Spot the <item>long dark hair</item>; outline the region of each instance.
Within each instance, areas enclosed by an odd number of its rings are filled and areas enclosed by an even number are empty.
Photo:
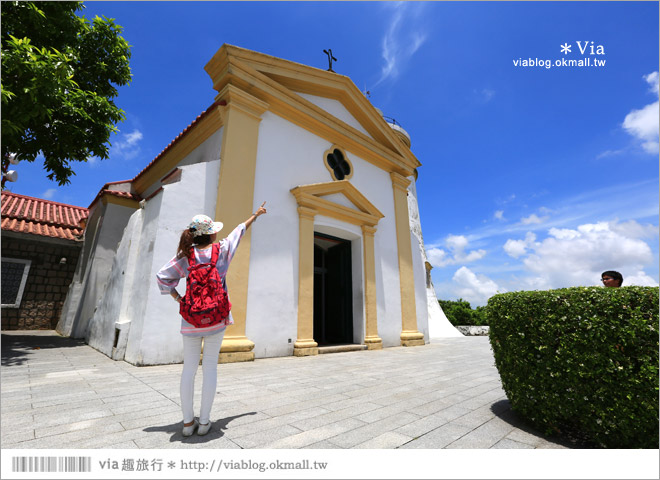
[[[179,243],[177,251],[177,258],[182,258],[188,256],[193,245],[208,245],[211,241],[211,235],[206,235],[194,236],[192,231],[189,229],[187,229],[182,232]]]

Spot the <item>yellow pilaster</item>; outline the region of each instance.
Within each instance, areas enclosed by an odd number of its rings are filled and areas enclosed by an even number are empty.
[[[407,195],[407,188],[410,183],[408,179],[397,173],[393,172],[391,174],[394,195],[395,219],[397,238],[401,299],[402,321],[401,345],[408,346],[424,345],[423,334],[418,331],[417,326],[414,278],[412,256],[412,248],[410,238],[410,232]]]
[[[369,350],[382,349],[382,339],[378,336],[377,313],[376,278],[375,263],[374,239],[376,228],[372,226],[362,225],[364,248],[364,253],[365,299],[365,310],[366,324],[365,343]]]
[[[231,85],[227,85],[217,96],[215,100],[224,100],[226,104],[223,114],[224,118],[224,127],[220,157],[221,157],[220,174],[215,219],[224,223],[226,229],[221,233],[226,235],[241,222],[245,220],[253,213],[254,201],[254,187],[259,128],[261,116],[268,108],[268,104]],[[232,305],[232,315],[235,323],[227,329],[223,342],[219,359],[220,363],[248,361],[254,360],[254,343],[246,337],[246,316],[251,236],[249,230],[243,237],[230,266],[227,276],[227,283]]]
[[[314,218],[317,210],[299,205],[298,209],[299,217],[299,279],[298,302],[298,326],[297,339],[294,345],[294,356],[318,355],[318,344],[314,341],[313,334],[314,300]]]

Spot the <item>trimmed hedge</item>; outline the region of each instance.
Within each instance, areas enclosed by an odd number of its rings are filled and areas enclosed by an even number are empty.
[[[625,287],[619,288],[579,287],[546,291],[504,293],[490,297],[487,309],[490,327],[489,337],[502,383],[513,409],[549,434],[556,433],[571,436],[577,434],[597,446],[612,448],[659,448],[658,400],[659,370],[658,287]]]

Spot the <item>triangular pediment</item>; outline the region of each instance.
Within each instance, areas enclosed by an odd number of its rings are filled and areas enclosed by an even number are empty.
[[[214,82],[214,88],[220,92],[228,83],[243,89],[286,116],[293,109],[300,109],[325,125],[320,128],[311,121],[306,126],[315,126],[325,137],[344,133],[361,141],[378,156],[385,158],[393,164],[388,170],[398,171],[406,176],[421,165],[414,155],[371,103],[360,91],[349,77],[264,54],[224,44],[205,67]],[[320,102],[310,100],[309,95],[339,102],[361,128],[356,128],[320,106]],[[336,139],[329,139],[334,143]]]
[[[345,220],[358,225],[364,225],[375,226],[384,215],[355,187],[347,180],[338,181],[298,186],[291,190],[299,205],[318,211],[318,213]]]

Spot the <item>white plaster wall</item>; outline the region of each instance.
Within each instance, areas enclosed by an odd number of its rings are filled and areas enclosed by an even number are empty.
[[[299,95],[332,115],[363,133],[370,138],[373,138],[367,131],[349,112],[340,101],[328,98],[307,94],[305,93],[295,92]]]
[[[126,353],[126,360],[135,364],[145,365],[177,363],[182,361],[183,356],[178,305],[169,295],[161,295],[156,283],[156,274],[164,264],[174,257],[180,236],[195,214],[205,214],[214,218],[220,164],[219,160],[183,166],[185,159],[178,165],[182,170],[181,181],[167,185],[145,205],[143,227],[140,243],[140,267],[134,277],[133,299],[128,302],[136,308],[127,308],[127,317],[131,317],[131,326]],[[185,278],[177,286],[182,295],[185,291]],[[234,226],[225,226],[221,234],[228,234]],[[228,290],[231,296],[231,285]]]
[[[429,314],[426,291],[426,280],[424,260],[418,253],[419,251],[418,238],[411,231],[410,238],[412,248],[414,281],[415,289],[415,302],[418,331],[424,334],[425,343],[429,342],[428,322]]]
[[[255,357],[292,354],[297,331],[299,222],[296,201],[289,190],[297,186],[332,181],[332,177],[324,165],[323,153],[331,146],[329,142],[266,111],[260,125],[253,210],[266,200],[268,214],[259,218],[252,228],[246,334],[255,344]],[[348,151],[348,155],[354,167],[354,174],[350,182],[386,216],[378,224],[375,240],[379,333],[385,346],[400,345],[401,312],[393,194],[390,175]],[[351,235],[354,269],[361,273],[357,282],[354,277],[354,298],[359,293],[362,297],[363,282],[362,235],[359,227],[318,215],[315,219],[315,229],[334,228],[341,233],[335,235],[344,238]],[[362,300],[354,303],[354,309],[359,309],[360,318],[364,318],[364,306]]]
[[[384,216],[378,223],[374,240],[377,287],[378,319],[378,331],[385,347],[396,346],[400,345],[401,341],[402,320],[401,315],[401,299],[395,212],[394,207],[394,200],[391,177],[388,173],[365,161],[359,160],[359,169],[353,160],[355,171],[352,182]],[[352,159],[356,157],[348,152]]]
[[[414,260],[421,264],[421,268],[415,266],[415,280],[416,288],[418,325],[426,324],[424,334],[427,341],[435,337],[456,337],[463,336],[449,321],[439,305],[433,284],[426,285],[426,272],[425,263],[428,262],[423,239],[415,181],[414,177],[408,177],[411,182],[408,188],[408,207],[410,220],[412,249]],[[420,317],[420,311],[425,311],[427,315],[426,321],[422,321]],[[420,294],[421,284],[425,291],[425,301]],[[423,275],[423,283],[419,282],[419,277]]]
[[[124,359],[128,362],[137,365],[152,364],[144,359],[152,357],[151,352],[144,350],[144,345],[153,345],[155,338],[142,338],[150,333],[145,329],[145,316],[148,309],[148,303],[156,300],[151,287],[155,282],[155,278],[151,276],[154,260],[154,248],[158,233],[159,223],[159,216],[161,212],[163,192],[161,192],[145,203],[142,209],[142,221],[140,227],[138,244],[132,247],[137,250],[138,261],[133,267],[133,280],[128,299],[129,306],[126,310],[126,316],[131,322]],[[170,351],[177,333],[175,321],[163,317],[161,324],[161,330],[157,340],[163,342],[158,348]],[[172,361],[164,361],[160,363],[172,363]]]
[[[83,295],[86,284],[86,281],[93,258],[94,246],[97,240],[98,229],[101,218],[102,208],[98,206],[90,212],[84,235],[84,240],[82,250],[77,263],[76,270],[65,301],[62,310],[56,331],[65,336],[73,336],[75,320],[83,301]]]
[[[447,337],[460,337],[465,336],[456,328],[455,328],[447,318],[440,306],[432,284],[430,288],[427,291],[427,302],[430,314],[429,315],[429,339]]]
[[[132,280],[137,260],[135,253],[137,249],[131,247],[138,244],[139,239],[142,223],[142,209],[133,212],[117,249],[107,283],[95,311],[89,326],[88,344],[105,354],[111,357],[115,339],[115,324],[121,321],[121,313],[122,307],[125,302],[126,284],[132,285]]]
[[[318,154],[319,142],[315,136],[303,129],[294,126],[269,111],[263,115],[260,127],[255,178],[255,189],[253,211],[265,200],[268,214],[260,217],[251,228],[250,273],[248,282],[248,302],[246,314],[246,336],[255,343],[254,351],[256,358],[289,355],[293,355],[293,346],[297,338],[298,265],[299,226],[296,200],[290,192],[294,186],[329,181],[329,173],[321,162],[320,167],[325,171],[325,175],[311,159],[322,156],[324,149]]]
[[[340,193],[335,194],[331,194],[322,196],[320,197],[324,199],[332,202],[355,210],[359,210],[353,202],[349,200],[346,196]]]
[[[58,328],[63,334],[67,334],[74,338],[82,338],[89,339],[90,329],[90,324],[108,282],[115,254],[122,237],[123,230],[134,209],[109,203],[105,206],[99,206],[97,219],[92,226],[93,230],[87,233],[85,242],[90,242],[91,246],[85,245],[81,258],[84,268],[83,278],[75,288],[76,293],[73,297],[79,300],[75,303],[71,302],[60,317],[64,320]]]
[[[223,131],[224,127],[221,127],[188,155],[178,163],[177,167],[178,167],[211,161],[220,160],[220,155]],[[159,180],[149,187],[143,194],[143,198],[147,198],[162,186]]]

